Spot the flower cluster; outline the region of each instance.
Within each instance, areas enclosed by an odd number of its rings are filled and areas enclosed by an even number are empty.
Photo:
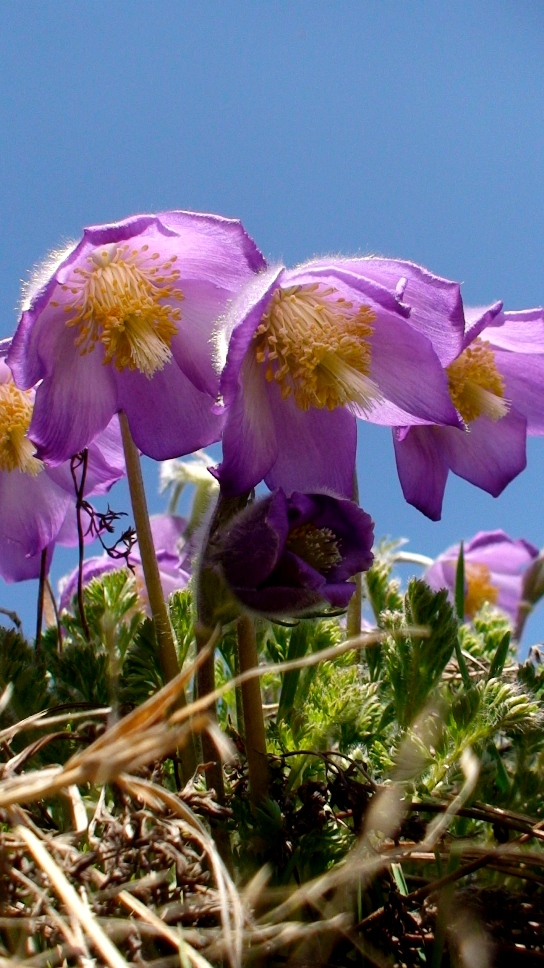
[[[270,614],[300,613],[322,602],[345,607],[351,593],[345,578],[369,567],[371,526],[368,515],[348,503],[354,495],[357,419],[392,428],[399,477],[406,500],[432,519],[439,520],[448,473],[452,471],[495,496],[525,467],[527,434],[544,434],[544,311],[506,312],[500,302],[477,310],[464,307],[459,285],[408,261],[370,257],[315,259],[295,267],[269,266],[239,221],[209,215],[174,210],[86,228],[80,241],[54,256],[27,285],[20,322],[0,372],[0,575],[26,578],[29,560],[61,538],[68,504],[73,502],[72,457],[87,450],[87,490],[106,489],[121,473],[115,414],[122,413],[136,447],[155,460],[175,459],[221,440],[224,456],[212,472],[218,480],[222,500],[246,499],[261,481],[274,493],[252,505],[225,532],[221,571],[239,602]],[[12,567],[14,548],[22,555],[24,566]]]

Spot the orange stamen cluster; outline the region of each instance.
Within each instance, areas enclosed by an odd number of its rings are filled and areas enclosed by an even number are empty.
[[[316,283],[277,289],[254,337],[254,351],[257,362],[266,366],[265,375],[268,382],[278,382],[284,400],[292,394],[298,407],[307,411],[310,407],[333,410],[337,407],[356,403],[368,411],[381,394],[369,376],[371,361],[371,349],[368,341],[373,332],[375,313],[367,305],[357,305],[336,295],[336,290]]]
[[[489,569],[486,565],[479,563],[465,563],[465,577],[467,588],[465,599],[465,613],[469,618],[473,618],[474,616],[485,603],[496,604],[498,599],[498,590],[491,581],[491,574]]]
[[[80,329],[75,344],[81,347],[82,356],[93,351],[98,342],[104,347],[104,364],[113,363],[118,370],[139,370],[149,378],[171,360],[170,342],[177,331],[181,313],[179,307],[171,304],[181,302],[184,294],[174,286],[181,272],[172,267],[177,259],[175,255],[163,262],[159,262],[160,256],[158,252],[150,252],[147,243],[135,249],[128,244],[120,246],[115,244],[95,250],[88,258],[89,268],[75,267],[70,283],[61,286],[62,291],[75,297],[65,308],[66,315],[71,316],[66,325]],[[52,300],[52,305],[60,305]]]
[[[509,402],[504,399],[504,381],[496,366],[494,353],[488,344],[477,339],[452,363],[447,368],[450,395],[453,403],[465,422],[469,423],[483,414],[493,420],[502,419],[509,411]]]
[[[35,447],[26,435],[30,424],[33,406],[32,393],[20,390],[11,382],[0,384],[0,470],[9,472],[17,470],[36,476],[43,468],[42,462],[34,456]]]

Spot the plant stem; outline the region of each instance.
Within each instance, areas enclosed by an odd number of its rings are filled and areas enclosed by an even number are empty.
[[[84,536],[81,516],[85,485],[88,456],[88,451],[84,450],[81,455],[72,458],[70,466],[71,473],[75,488],[76,502],[76,515],[78,539],[78,574],[77,597],[81,623],[87,643],[91,640],[90,632],[86,617],[83,596],[83,574],[84,552]],[[81,466],[81,478],[78,483],[76,472],[76,466]]]
[[[201,734],[202,749],[204,762],[210,764],[206,772],[207,782],[208,787],[215,789],[217,797],[219,803],[224,803],[225,794],[224,781],[222,767],[215,744],[206,731]],[[207,660],[200,665],[197,672],[198,697],[200,698],[215,691],[215,659],[213,651]],[[207,644],[213,632],[198,621],[195,626],[195,635],[198,655]],[[213,721],[217,719],[215,702],[208,710],[208,714]]]
[[[353,638],[359,636],[361,631],[362,601],[362,575],[359,573],[354,576],[355,590],[348,605],[346,617],[346,630],[348,638]],[[358,486],[357,473],[355,468],[353,483],[353,499],[354,503],[358,504],[359,500],[359,490]]]
[[[269,780],[265,730],[260,681],[257,677],[241,683],[245,740],[249,777],[250,800],[255,807],[268,796]],[[243,615],[238,619],[237,628],[240,671],[242,673],[259,666],[254,623],[249,615]]]
[[[40,651],[43,619],[44,599],[47,575],[47,548],[44,548],[41,553],[38,597],[37,620],[35,647],[36,656],[39,657]]]
[[[150,524],[138,450],[132,438],[126,414],[120,410],[119,415],[130,494],[147,593],[154,625],[161,668],[165,682],[172,680],[180,671],[168,612],[163,593]],[[179,753],[185,781],[186,783],[196,770],[196,757],[193,743],[189,742]],[[182,689],[178,702],[179,706],[185,706],[187,701]]]

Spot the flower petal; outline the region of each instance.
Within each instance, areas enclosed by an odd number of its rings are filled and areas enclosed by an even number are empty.
[[[357,433],[355,417],[344,407],[333,410],[311,408],[307,411],[300,410],[295,403],[292,396],[284,400],[278,385],[274,382],[267,386],[274,423],[277,446],[277,459],[264,476],[267,486],[271,488],[282,487],[288,495],[295,491],[329,491],[341,497],[353,498]]]
[[[497,497],[504,489],[526,466],[526,420],[513,409],[504,418],[495,422],[483,416],[472,422],[468,432],[444,427],[434,428],[434,433],[439,440],[443,458],[454,473]]]
[[[183,456],[207,446],[220,438],[224,417],[213,412],[213,400],[208,394],[200,392],[181,371],[175,362],[171,362],[149,379],[137,371],[124,371],[115,375],[118,391],[118,408],[126,413],[134,442],[143,453],[157,461]]]
[[[65,330],[55,347],[56,364],[62,369],[62,379],[55,378],[48,365],[48,373],[37,388],[34,410],[28,434],[37,446],[38,457],[54,465],[58,465],[84,449],[107,427],[117,408],[117,393],[110,369],[102,366],[100,351],[83,356],[74,344],[73,332]]]
[[[223,495],[233,496],[251,491],[268,473],[278,457],[278,445],[267,385],[263,378],[262,369],[257,363],[252,353],[248,353],[242,365],[239,390],[228,412],[223,435],[223,461],[212,472],[220,482]]]
[[[405,432],[406,428],[396,428],[393,432],[393,437],[397,469],[404,496],[407,502],[415,507],[432,520],[438,521],[441,517],[443,499],[448,473],[448,466],[442,455],[440,444],[435,435],[436,427],[411,427]]]
[[[390,315],[381,319],[370,340],[372,353],[371,376],[382,392],[384,400],[377,403],[367,418],[370,422],[389,426],[427,423],[459,425],[459,418],[449,395],[447,377],[428,339],[415,331],[405,322]]]
[[[3,541],[17,543],[25,556],[34,556],[40,552],[55,539],[64,521],[70,502],[69,495],[48,478],[44,470],[35,477],[17,470],[0,473],[0,535]]]

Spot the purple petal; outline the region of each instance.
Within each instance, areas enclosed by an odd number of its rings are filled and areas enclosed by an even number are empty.
[[[274,382],[267,386],[275,428],[277,445],[277,460],[264,476],[267,486],[271,488],[282,487],[288,495],[294,491],[330,491],[339,496],[353,497],[357,432],[355,417],[344,407],[333,410],[311,408],[307,411],[300,410],[291,396],[285,400],[281,396],[280,387]]]
[[[385,399],[377,404],[366,418],[372,422],[390,426],[423,423],[459,425],[459,418],[449,395],[447,377],[428,339],[411,329],[409,325],[391,315],[380,320],[370,340],[372,353],[371,364],[371,376],[380,389]]]
[[[124,455],[118,419],[116,415],[110,422],[104,432],[98,436],[88,449],[87,466],[85,480],[84,496],[88,496],[107,493],[113,484],[123,477],[126,472]],[[75,494],[75,487],[69,461],[55,467],[47,466],[45,471],[52,480],[67,491],[73,498]],[[76,477],[80,483],[82,471],[81,467],[75,467]]]
[[[393,437],[397,469],[404,496],[407,502],[415,507],[432,520],[438,521],[441,517],[443,499],[448,473],[448,466],[442,454],[440,442],[436,437],[436,431],[443,428],[427,427],[413,427],[403,434],[397,427],[393,432]]]
[[[241,378],[241,371],[254,335],[269,304],[275,290],[284,279],[285,271],[282,266],[276,266],[258,274],[250,280],[233,303],[217,328],[215,338],[218,358],[225,365],[221,377],[221,393],[227,406],[231,405],[239,389]]]
[[[50,480],[44,471],[33,477],[26,473],[16,470],[0,473],[0,535],[3,540],[17,543],[26,556],[34,556],[55,540],[64,520],[70,501],[69,495]]]
[[[494,348],[501,349],[523,354],[538,354],[544,352],[544,310],[540,307],[516,312],[504,312],[499,314],[485,330],[481,335],[484,340],[489,341]]]
[[[492,571],[509,572],[516,574],[538,556],[539,552],[535,546],[523,539],[513,540],[503,531],[498,529],[490,532],[478,532],[464,547],[465,559],[485,563]]]
[[[226,527],[223,537],[224,554],[220,554],[223,571],[228,582],[235,588],[245,587],[254,588],[267,580],[274,569],[285,547],[288,531],[287,501],[285,495],[281,490],[250,505],[236,517],[232,525]]]
[[[494,322],[499,316],[502,309],[503,303],[499,301],[488,307],[467,307],[465,311],[466,325],[466,330],[463,342],[462,349],[466,349],[473,341],[477,337],[481,335],[484,329]]]
[[[413,263],[401,260],[368,257],[361,259],[330,259],[326,263],[343,267],[396,292],[410,308],[410,324],[429,338],[442,365],[446,366],[459,354],[465,325],[459,284],[434,275],[424,268]],[[319,260],[316,264],[324,264],[327,260]]]
[[[526,466],[526,420],[513,409],[503,418],[495,423],[483,415],[472,422],[468,431],[457,430],[447,427],[434,428],[435,437],[439,440],[443,458],[453,472],[496,497],[501,493],[504,489]]]
[[[33,415],[29,430],[29,436],[37,445],[38,456],[54,465],[60,464],[85,448],[107,427],[117,408],[117,395],[110,368],[103,367],[99,350],[82,357],[79,350],[75,345],[73,331],[65,329],[61,339],[57,340],[55,350],[57,373],[53,375],[47,375],[37,389]]]
[[[227,414],[223,437],[223,461],[213,472],[221,484],[221,490],[227,497],[250,492],[268,473],[278,457],[278,444],[268,391],[262,367],[256,362],[253,354],[248,352],[240,373],[240,388]]]
[[[180,457],[205,447],[219,439],[224,418],[212,412],[213,400],[210,396],[197,390],[175,363],[171,362],[149,379],[139,372],[128,370],[115,375],[118,391],[118,409],[123,409],[127,415],[133,439],[139,449],[148,456],[158,460]]]
[[[374,536],[374,524],[370,516],[352,501],[337,499],[325,494],[308,494],[292,493],[290,501],[290,528],[310,521],[318,528],[325,528],[331,530],[338,540],[340,553],[342,557],[341,561],[326,573],[327,585],[342,582],[359,572],[368,570],[373,563],[372,547]]]
[[[39,578],[41,569],[42,552],[30,557],[25,555],[22,548],[17,542],[13,542],[9,539],[4,539],[0,534],[0,577],[8,583],[12,583]],[[47,547],[46,574],[49,572],[54,548],[54,542]]]

